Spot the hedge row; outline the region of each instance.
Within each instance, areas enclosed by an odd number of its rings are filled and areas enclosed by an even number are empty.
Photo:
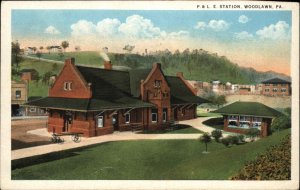
[[[291,140],[290,135],[286,136],[279,145],[276,145],[269,148],[266,153],[260,155],[253,161],[247,163],[244,168],[240,170],[238,174],[229,179],[236,180],[291,180]]]

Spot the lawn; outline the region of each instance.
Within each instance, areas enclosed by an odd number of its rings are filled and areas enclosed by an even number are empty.
[[[129,141],[111,142],[78,149],[71,150],[18,160],[12,162],[12,180],[22,179],[65,180],[97,180],[102,179],[115,180],[120,179],[125,180],[134,179],[139,180],[143,179],[148,180],[181,180],[185,179],[220,180],[226,180],[231,176],[237,173],[244,165],[246,161],[254,160],[257,155],[266,151],[266,149],[272,145],[278,144],[283,137],[290,133],[290,129],[275,133],[269,137],[262,139],[258,141],[241,145],[236,145],[228,148],[221,144],[214,142],[208,145],[209,154],[202,154],[206,147],[197,140],[151,140]]]
[[[98,66],[103,65],[103,59],[99,54],[99,52],[93,51],[84,51],[80,52],[65,52],[63,55],[65,56],[61,56],[57,53],[43,53],[41,58],[46,59],[48,59],[58,61],[63,61],[64,63],[64,60],[72,57],[75,58],[75,63],[78,64],[87,64],[93,66]],[[36,57],[36,55],[35,55],[31,55],[29,56]]]
[[[173,130],[160,130],[150,131],[146,131],[140,132],[143,134],[190,134],[199,133],[203,133],[203,131],[196,129],[188,125],[185,125],[179,124],[174,126],[173,125]]]
[[[206,109],[208,108],[203,108],[197,107],[197,116],[200,117],[217,117],[221,116],[221,115],[217,113],[213,113],[209,112],[210,111]]]

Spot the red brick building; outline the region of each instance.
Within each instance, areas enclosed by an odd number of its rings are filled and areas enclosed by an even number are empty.
[[[262,82],[262,94],[268,96],[290,96],[291,94],[291,82],[282,79],[276,78],[272,78],[274,79],[267,80]]]
[[[272,121],[272,119],[276,117],[281,115],[281,113],[263,104],[256,102],[234,102],[234,103],[214,111],[214,113],[219,113],[223,115],[224,123],[224,131],[237,133],[246,134],[249,129],[254,128],[260,130],[260,136],[264,137],[270,135],[270,128]]]
[[[49,114],[48,119],[48,131],[57,133],[62,132],[82,132],[87,137],[97,136],[112,133],[116,131],[132,130],[134,128],[139,128],[145,130],[153,130],[165,128],[175,121],[191,119],[196,117],[196,109],[197,105],[208,101],[196,96],[192,86],[189,85],[184,79],[182,73],[178,73],[177,76],[165,76],[159,63],[153,64],[152,69],[142,69],[126,71],[112,70],[113,65],[109,62],[104,62],[104,69],[80,66],[76,65],[73,58],[65,61],[64,67],[52,86],[49,90],[49,96],[35,101],[28,102],[27,106],[34,106],[42,108],[46,108]]]

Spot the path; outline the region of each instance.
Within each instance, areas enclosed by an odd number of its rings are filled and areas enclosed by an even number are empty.
[[[39,155],[75,148],[82,147],[95,144],[114,141],[135,140],[146,140],[169,139],[195,139],[199,138],[202,134],[140,134],[134,133],[130,131],[124,132],[115,132],[112,134],[88,138],[81,138],[81,142],[77,143],[73,142],[70,136],[64,136],[65,143],[59,144],[52,144],[33,147],[20,149],[12,151],[12,160]],[[211,119],[213,117],[202,117],[204,118],[199,118],[191,120],[184,121],[178,122],[181,124],[185,124],[190,125],[199,130],[210,133],[214,129],[205,125],[201,123],[207,119]],[[50,141],[51,134],[47,132],[45,128],[39,129],[28,131],[28,133],[41,136],[48,137]]]

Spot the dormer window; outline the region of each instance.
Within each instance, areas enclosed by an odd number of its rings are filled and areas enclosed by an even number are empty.
[[[155,80],[154,85],[154,87],[159,88],[161,87],[161,80]]]
[[[72,89],[72,82],[64,82],[64,90],[67,91],[71,91]]]

